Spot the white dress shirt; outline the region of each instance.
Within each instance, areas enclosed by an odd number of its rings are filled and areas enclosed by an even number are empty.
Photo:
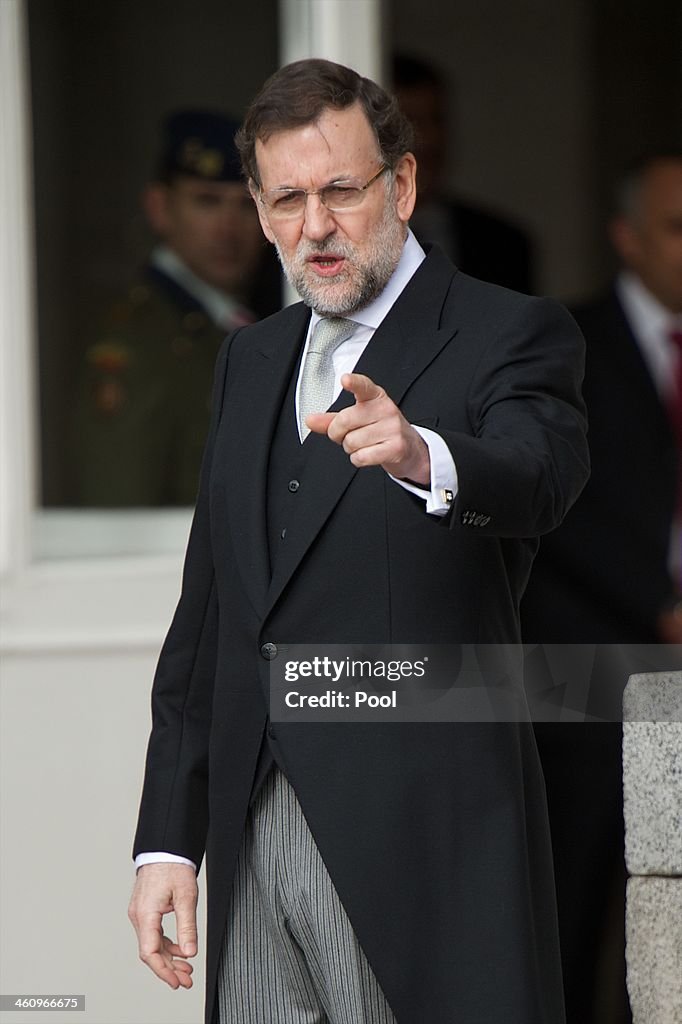
[[[341,392],[341,376],[353,370],[376,330],[380,325],[425,257],[424,251],[410,230],[406,240],[398,266],[381,294],[364,308],[347,317],[358,325],[350,337],[336,348],[332,357],[335,376],[335,385],[332,404]],[[446,515],[457,491],[457,474],[453,458],[443,439],[432,430],[416,426],[416,430],[424,440],[429,450],[431,473],[430,490],[392,477],[403,488],[423,498],[427,513],[439,516]],[[296,388],[296,413],[298,422],[299,400],[302,371],[314,329],[322,317],[313,310],[309,326]]]
[[[670,329],[682,330],[682,315],[675,315],[668,311],[646,288],[639,278],[631,272],[622,272],[616,282],[617,293],[636,341],[663,403],[674,394],[676,368],[682,355],[669,339]]]
[[[412,232],[408,233],[398,266],[381,294],[363,309],[349,317],[358,325],[349,338],[336,348],[333,354],[335,381],[333,402],[342,390],[340,380],[342,375],[352,371],[374,334],[425,257],[424,252]],[[456,495],[458,486],[457,472],[451,453],[443,439],[435,432],[425,428],[414,426],[429,448],[431,472],[431,489],[420,487],[392,477],[397,484],[424,500],[426,513],[441,517],[447,513]],[[177,855],[161,852],[140,853],[135,859],[136,869],[147,863],[167,862],[182,863],[195,867],[192,861]],[[302,370],[314,328],[321,317],[313,311],[308,330],[301,365]],[[300,369],[296,390],[296,411],[298,423],[299,398],[301,375]]]

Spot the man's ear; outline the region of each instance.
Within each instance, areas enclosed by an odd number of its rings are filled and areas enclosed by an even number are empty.
[[[254,181],[250,179],[248,185],[250,194],[255,204],[262,230],[268,241],[274,244],[275,238],[268,221],[264,206],[259,197],[259,191],[258,187]]]
[[[413,154],[409,152],[402,156],[397,165],[394,173],[395,177],[395,189],[396,209],[400,220],[406,224],[412,214],[416,201],[416,160]]]
[[[169,186],[160,182],[154,182],[147,185],[144,190],[141,199],[142,207],[148,222],[155,234],[162,238],[167,236],[169,221]]]

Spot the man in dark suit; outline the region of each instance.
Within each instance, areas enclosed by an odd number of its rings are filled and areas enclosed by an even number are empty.
[[[286,658],[290,644],[496,645],[518,642],[518,605],[540,534],[556,526],[588,476],[582,400],[582,340],[572,320],[558,304],[511,293],[460,274],[436,248],[425,254],[406,227],[416,199],[409,126],[394,100],[376,84],[328,61],[308,60],[284,67],[267,82],[249,110],[239,142],[244,169],[265,233],[305,302],[229,336],[218,360],[211,425],[179,606],[159,663],[153,694],[154,719],[135,850],[139,870],[130,910],[144,961],[173,988],[192,984],[186,958],[196,953],[195,869],[206,851],[208,879],[207,1021],[235,1024],[311,1021],[424,1023],[560,1024],[563,1014],[543,783],[528,722],[347,723],[268,720],[270,670]],[[163,938],[162,915],[175,911],[179,941]]]
[[[418,57],[398,53],[392,60],[392,85],[401,107],[415,129],[415,153],[419,167],[417,204],[411,221],[412,229],[420,242],[436,242],[463,272],[484,280],[527,293],[534,291],[532,245],[527,233],[509,220],[449,192],[444,179],[449,151],[452,147],[448,121],[449,98],[447,82],[439,70]]]
[[[682,414],[682,155],[660,153],[638,162],[621,183],[611,235],[623,269],[608,292],[574,312],[588,342],[584,391],[590,425],[591,479],[561,527],[543,539],[522,605],[523,638],[531,643],[600,645],[592,673],[588,711],[617,721],[623,687],[630,673],[658,667],[671,669],[673,653],[621,646],[682,643],[682,545],[679,516],[682,491],[682,439],[675,436]],[[623,838],[620,726],[611,724],[569,725],[546,722],[535,726],[546,779],[553,837],[568,1018],[570,1024],[604,1024],[603,994],[598,991],[598,977],[625,1001]],[[615,955],[610,956],[611,971],[601,966],[609,912],[615,894],[618,901]],[[625,1009],[611,1019],[619,1023],[629,1018]]]

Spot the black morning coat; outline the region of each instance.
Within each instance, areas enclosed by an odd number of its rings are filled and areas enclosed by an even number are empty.
[[[530,298],[467,277],[433,248],[374,335],[355,368],[383,386],[410,422],[433,428],[445,439],[457,467],[460,490],[444,520],[426,514],[423,501],[399,486],[379,467],[355,469],[340,446],[311,434],[298,511],[272,573],[266,539],[268,454],[280,409],[306,335],[309,310],[300,303],[229,336],[217,361],[211,424],[179,604],[161,654],[153,689],[153,720],[135,851],[170,851],[200,862],[206,852],[208,897],[206,1022],[215,1022],[216,978],[234,869],[267,720],[270,663],[260,650],[268,643],[513,643],[519,640],[518,607],[540,536],[558,524],[586,481],[588,462],[582,401],[583,339],[569,314],[552,300]],[[293,787],[358,938],[400,1024],[560,1024],[564,1019],[544,786],[529,724],[346,724],[273,724],[271,742]]]

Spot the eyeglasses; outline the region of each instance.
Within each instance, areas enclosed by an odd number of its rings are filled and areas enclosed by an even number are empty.
[[[305,214],[307,196],[317,195],[327,210],[338,213],[355,208],[360,204],[367,189],[388,169],[388,165],[384,164],[364,185],[354,184],[352,180],[335,182],[316,190],[311,190],[283,188],[266,190],[259,193],[260,200],[266,207],[271,218],[280,220],[300,218]]]

